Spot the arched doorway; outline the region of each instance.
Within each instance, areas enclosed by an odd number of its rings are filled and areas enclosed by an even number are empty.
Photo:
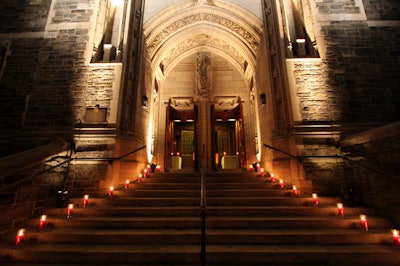
[[[167,169],[197,168],[201,166],[207,168],[244,168],[247,161],[255,161],[255,146],[245,144],[253,141],[257,133],[256,109],[251,103],[253,98],[255,69],[257,50],[260,43],[262,28],[261,18],[256,15],[249,17],[249,10],[224,2],[204,1],[194,2],[167,6],[170,12],[175,11],[178,16],[168,16],[167,12],[159,12],[145,22],[146,50],[148,67],[151,71],[151,85],[157,93],[151,97],[158,102],[152,105],[154,126],[152,134],[155,140],[155,157],[158,161],[163,160],[162,164]],[[203,146],[205,151],[204,165],[200,159]],[[190,152],[193,156],[189,160]]]

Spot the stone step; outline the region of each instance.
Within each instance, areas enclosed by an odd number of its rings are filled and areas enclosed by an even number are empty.
[[[74,214],[69,220],[66,216],[62,217],[49,217],[47,228],[75,228],[108,229],[161,229],[159,228],[168,229],[189,229],[200,228],[200,217],[186,217],[182,216],[178,217],[171,216],[141,217],[123,217],[101,216],[96,217]],[[39,224],[38,220],[32,220],[28,220],[26,224],[28,228],[38,228]]]
[[[337,207],[325,206],[320,205],[311,207],[309,206],[207,206],[207,217],[218,216],[260,216],[262,215],[267,217],[272,216],[319,216],[338,217]],[[349,208],[345,207],[344,212],[344,217],[358,216],[359,214],[374,215],[375,213],[374,209],[358,207],[360,208]]]
[[[393,241],[389,230],[372,229],[367,232],[362,230],[344,229],[280,229],[276,230],[266,229],[242,229],[238,230],[226,229],[207,229],[207,244],[229,244],[233,245],[240,244],[253,245],[292,244],[315,245],[338,244],[384,244],[391,245]],[[199,229],[119,229],[112,230],[108,229],[70,228],[68,230],[51,228],[41,229],[31,229],[26,233],[25,244],[77,244],[116,245],[158,245],[161,243],[169,245],[194,245],[199,244],[201,240]]]
[[[200,217],[200,209],[198,206],[190,207],[192,206],[182,207],[127,207],[123,207],[109,206],[111,207],[90,205],[85,208],[79,207],[74,209],[74,216],[82,217],[83,216],[101,216],[124,217],[130,217],[153,216],[171,216],[175,217],[184,216],[191,216]],[[47,209],[42,212],[50,217],[57,217],[65,216],[66,212],[66,208],[59,208],[55,209]]]
[[[269,229],[243,229],[239,230],[225,229],[207,229],[207,244],[212,245],[218,244],[227,245],[284,245],[320,245],[369,244],[379,244],[392,245],[393,241],[389,230],[380,230],[376,229],[367,231],[348,229],[329,229],[277,229],[273,230]]]
[[[133,207],[141,207],[145,206],[152,207],[167,207],[190,206],[200,206],[200,195],[196,195],[201,193],[196,193],[190,197],[119,197],[115,196],[104,198],[96,198],[90,199],[90,204],[93,206],[105,206],[124,207],[128,206]],[[83,205],[83,199],[73,198],[75,199],[70,199],[70,202],[79,206]]]
[[[400,260],[400,254],[397,247],[390,245],[323,245],[319,246],[311,245],[209,245],[207,248],[207,263],[210,265],[397,265]]]
[[[38,229],[31,229],[27,231],[24,243],[25,245],[34,244],[56,244],[106,245],[158,245],[162,243],[166,245],[198,245],[201,241],[199,229],[164,229],[160,228],[154,229],[103,229],[81,228],[68,228],[68,231],[63,228],[50,228]]]
[[[108,265],[112,264],[127,265],[199,265],[199,261],[200,246],[198,245],[101,245],[64,244],[32,245],[25,245],[7,249],[3,248],[0,251],[1,258],[5,258],[2,262],[13,261],[32,263],[52,263],[56,265],[65,264],[85,264]]]
[[[290,217],[286,216],[281,217],[277,216],[267,217],[268,216],[238,217],[231,217],[233,216],[226,217],[220,216],[222,217],[208,217],[206,221],[207,228],[212,229],[275,229],[321,229],[334,228],[351,229],[364,230],[361,225],[360,219],[357,217],[348,217],[342,218],[338,217],[314,216],[294,216]],[[369,229],[385,229],[390,230],[392,223],[386,219],[378,217],[368,217],[368,223]]]
[[[293,206],[312,206],[313,204],[312,198],[287,196],[285,197],[207,197],[206,202],[207,200],[207,206],[288,206],[286,205]],[[335,198],[326,198],[324,199],[320,199],[321,205],[328,205],[335,206],[339,200]]]
[[[136,190],[120,191],[116,191],[115,196],[136,197],[192,197],[197,194],[199,198],[201,193],[200,186],[198,190],[160,190],[162,189],[156,190]]]
[[[267,189],[271,189],[280,190],[279,184],[271,183],[251,182],[238,182],[226,183],[214,182],[212,183],[205,183],[206,190],[220,190],[229,189],[227,190],[234,189],[238,190],[257,189],[261,189],[259,188]],[[289,190],[289,186],[284,189]]]
[[[133,189],[160,190],[199,190],[201,189],[200,184],[194,183],[155,183],[147,182],[147,180],[144,182],[140,183],[136,183]]]
[[[169,177],[147,177],[143,179],[144,182],[149,183],[167,183],[171,184],[176,183],[195,184],[200,184],[201,182],[201,178],[199,177],[185,177],[175,176],[171,176]]]

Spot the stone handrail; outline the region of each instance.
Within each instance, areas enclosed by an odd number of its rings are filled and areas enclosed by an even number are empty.
[[[70,144],[66,140],[60,139],[55,139],[48,143],[48,144],[37,147],[7,156],[0,158],[0,180],[7,176],[17,173],[30,168],[41,163],[45,159],[56,154],[70,149]]]

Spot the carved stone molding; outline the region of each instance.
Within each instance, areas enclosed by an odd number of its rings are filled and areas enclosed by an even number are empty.
[[[194,104],[193,97],[171,97],[170,100],[170,105],[174,107],[176,109],[192,109]]]
[[[224,51],[234,58],[239,64],[243,65],[246,60],[238,50],[233,46],[226,41],[222,39],[213,38],[206,34],[199,34],[193,38],[185,40],[178,44],[173,47],[166,55],[162,62],[168,68],[169,63],[174,61],[179,55],[196,47],[201,46],[207,45]]]
[[[215,106],[217,109],[224,108],[232,108],[237,106],[240,102],[240,97],[236,96],[215,96],[214,99]]]
[[[155,52],[160,45],[169,37],[175,32],[183,28],[196,23],[204,21],[205,22],[210,22],[226,28],[228,31],[232,31],[241,37],[255,53],[258,49],[260,43],[257,37],[252,33],[248,31],[240,25],[229,19],[216,14],[208,13],[202,13],[198,14],[189,15],[181,19],[174,22],[166,27],[161,31],[157,34],[148,42],[147,47],[152,58]]]

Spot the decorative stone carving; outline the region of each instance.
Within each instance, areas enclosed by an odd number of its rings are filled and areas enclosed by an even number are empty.
[[[211,61],[210,54],[206,52],[201,52],[198,54],[197,63],[197,74],[196,95],[201,97],[203,98],[207,98],[212,87],[212,78]]]
[[[216,107],[220,107],[221,108],[226,107],[230,108],[234,107],[238,105],[240,101],[240,98],[237,96],[217,96],[213,98],[215,99],[214,100]]]
[[[239,35],[256,53],[260,44],[258,39],[250,32],[243,27],[236,23],[224,17],[220,16],[216,14],[205,13],[190,15],[179,20],[174,22],[165,28],[149,41],[147,45],[149,53],[153,57],[156,50],[164,41],[166,39],[175,32],[179,30],[192,24],[200,22],[205,21],[217,24],[224,27],[228,28],[229,31],[232,31]]]
[[[178,44],[171,49],[163,60],[163,65],[167,68],[170,62],[172,62],[181,54],[195,47],[200,46],[208,45],[224,51],[234,58],[240,65],[244,65],[246,60],[238,50],[233,46],[226,41],[222,39],[211,38],[211,36],[204,34],[199,34],[192,39],[188,39]]]
[[[213,1],[211,0],[196,0],[194,6],[210,5],[214,5]]]
[[[193,102],[194,102],[192,97],[171,97],[170,99],[170,103],[174,108],[179,109],[188,109],[193,108]]]

